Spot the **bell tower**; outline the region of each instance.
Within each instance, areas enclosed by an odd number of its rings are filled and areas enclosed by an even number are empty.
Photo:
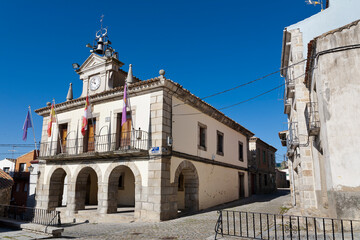
[[[79,74],[80,78],[83,82],[83,88],[82,93],[80,97],[82,97],[99,93],[112,89],[116,87],[123,86],[126,78],[126,72],[119,69],[125,64],[118,60],[118,53],[112,48],[111,43],[108,36],[108,31],[107,27],[104,28],[102,23],[103,21],[103,15],[100,20],[101,24],[101,28],[97,31],[95,35],[95,39],[93,45],[87,43],[86,47],[91,48],[90,52],[91,54],[85,61],[76,71]]]

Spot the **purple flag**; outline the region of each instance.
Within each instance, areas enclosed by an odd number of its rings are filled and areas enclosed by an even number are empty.
[[[121,126],[122,126],[126,123],[127,119],[126,113],[127,103],[127,88],[126,84],[127,85],[125,81],[124,90],[124,95],[123,99],[124,103],[122,113],[122,117]]]
[[[25,142],[27,139],[27,132],[28,128],[32,128],[32,126],[30,118],[30,112],[28,111],[24,124],[23,129],[23,136],[22,138]]]

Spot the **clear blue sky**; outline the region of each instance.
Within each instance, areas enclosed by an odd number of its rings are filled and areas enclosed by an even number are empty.
[[[9,143],[22,143],[22,128],[29,104],[33,110],[43,107],[54,98],[57,103],[65,101],[69,83],[73,83],[74,98],[80,97],[82,82],[72,68],[72,62],[82,64],[90,54],[85,43],[92,43],[96,32],[100,28],[99,18],[104,13],[104,26],[108,26],[110,39],[114,48],[119,52],[119,59],[125,63],[124,70],[128,70],[128,64],[133,64],[133,74],[143,80],[158,76],[159,69],[165,69],[167,78],[179,83],[199,97],[203,97],[257,78],[279,69],[281,54],[282,32],[285,27],[319,12],[320,8],[305,4],[305,0],[244,1],[234,0],[216,1],[212,0],[174,1],[143,0],[133,1],[2,1],[2,12],[0,19],[2,33],[0,57],[1,80],[0,97],[1,120],[0,129],[0,144]],[[253,132],[265,141],[278,148],[278,154],[283,155],[286,149],[281,147],[277,132],[286,129],[286,117],[283,113],[283,88],[265,96],[223,111],[227,115]],[[213,107],[220,108],[247,99],[281,84],[284,80],[277,74],[265,80],[207,100]],[[36,140],[40,141],[42,118],[33,112]],[[8,148],[0,147],[0,159],[11,156]],[[27,143],[33,143],[32,129],[29,133]],[[14,157],[28,150],[19,148]]]

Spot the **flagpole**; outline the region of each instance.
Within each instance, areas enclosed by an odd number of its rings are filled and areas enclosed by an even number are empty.
[[[31,106],[29,105],[28,109],[29,107],[30,117],[31,123],[32,125],[33,133],[35,148],[35,157],[37,157],[37,145],[35,135],[35,131],[33,121],[31,110]]]
[[[56,104],[55,105],[55,100],[53,97],[54,110],[56,119],[56,123],[58,131],[58,135],[60,143],[61,154],[62,153],[63,153],[62,141],[61,138],[60,134],[60,130],[58,122],[58,119],[55,106]]]

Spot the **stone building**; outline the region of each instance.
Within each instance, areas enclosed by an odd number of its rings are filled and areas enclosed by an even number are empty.
[[[47,130],[50,119],[50,105],[36,110],[36,113],[43,117],[43,127],[38,167],[39,175],[36,193],[36,201],[37,207],[49,209],[62,209],[62,217],[76,218],[92,209],[93,213],[91,221],[97,221],[111,213],[121,212],[121,208],[128,207],[134,211],[133,218],[148,221],[158,221],[176,218],[179,212],[196,211],[248,196],[248,141],[254,134],[186,90],[181,85],[166,78],[162,69],[159,76],[148,80],[141,80],[133,76],[131,64],[128,73],[120,68],[125,64],[118,60],[118,56],[103,40],[97,38],[97,45],[93,47],[92,53],[76,71],[83,82],[83,93],[78,99],[72,99],[72,91],[70,87],[67,101],[55,105],[57,123],[53,124],[52,135],[48,137]],[[92,117],[88,119],[88,128],[83,136],[81,132],[81,125],[87,94],[92,108]],[[130,127],[128,132],[121,128],[125,81],[127,85],[128,106],[125,117]]]
[[[276,187],[279,188],[288,188],[289,186],[289,181],[287,179],[287,173],[283,170],[277,168],[275,169],[276,179]]]
[[[276,178],[275,169],[275,154],[277,149],[263,141],[259,138],[255,137],[251,137],[249,141],[249,154],[248,158],[249,172],[249,186],[251,194],[270,193],[276,190],[276,185],[275,176]]]
[[[327,9],[307,19],[286,28],[283,35],[283,44],[281,64],[282,70],[281,74],[285,79],[284,113],[288,115],[288,131],[279,133],[283,146],[287,146],[287,153],[289,166],[292,198],[292,203],[303,210],[311,209],[311,213],[338,218],[360,218],[359,191],[360,181],[357,176],[360,165],[357,159],[360,140],[356,133],[360,128],[358,117],[360,113],[356,100],[360,98],[359,83],[360,73],[358,69],[360,51],[357,46],[360,44],[358,23],[360,2],[348,0],[332,0],[327,2]]]

